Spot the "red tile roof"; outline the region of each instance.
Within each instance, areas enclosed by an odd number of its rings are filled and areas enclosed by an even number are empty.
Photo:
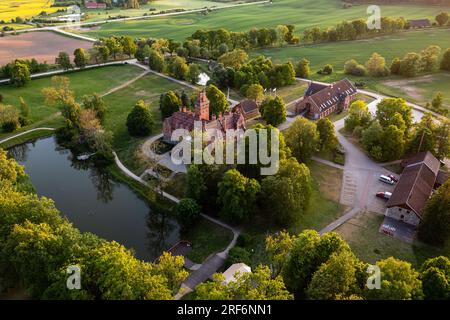
[[[406,207],[412,210],[421,218],[427,202],[432,192],[439,170],[439,161],[430,152],[423,152],[417,154],[405,161],[406,165],[394,190],[390,198],[387,203],[387,208],[396,206]]]
[[[320,85],[319,86],[315,83],[311,83],[306,92],[305,91],[305,96],[309,94],[310,99],[315,103],[321,112],[322,112],[334,106],[340,101],[344,100],[348,96],[353,95],[357,93],[357,89],[353,85],[348,79],[342,79],[342,80],[324,87]],[[311,92],[315,92],[311,94]],[[322,89],[319,88],[323,87]]]

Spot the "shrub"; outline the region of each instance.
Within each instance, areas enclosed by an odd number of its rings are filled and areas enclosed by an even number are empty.
[[[362,76],[366,75],[367,72],[365,67],[357,62],[356,60],[352,59],[346,62],[344,66],[344,72],[349,75]]]
[[[248,265],[252,264],[251,263],[251,255],[249,251],[244,248],[236,246],[229,251],[229,254],[226,263],[226,267],[228,267],[236,263],[244,263]]]
[[[150,112],[149,107],[143,100],[139,100],[136,104],[133,109],[128,116],[126,124],[128,129],[129,134],[133,136],[144,136],[150,134],[154,123],[153,118]]]
[[[329,64],[325,65],[322,71],[323,74],[329,75],[333,73],[333,66]]]
[[[176,208],[176,215],[178,220],[183,227],[188,227],[193,225],[197,221],[200,216],[200,207],[194,199],[188,198],[181,199]]]

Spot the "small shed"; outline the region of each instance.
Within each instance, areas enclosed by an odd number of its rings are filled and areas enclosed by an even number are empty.
[[[222,274],[225,278],[224,283],[228,284],[228,283],[236,281],[236,277],[238,277],[243,274],[251,272],[251,268],[247,265],[244,263],[237,263],[232,265]]]
[[[411,28],[424,28],[432,26],[429,19],[417,19],[415,20],[408,20],[408,23]]]

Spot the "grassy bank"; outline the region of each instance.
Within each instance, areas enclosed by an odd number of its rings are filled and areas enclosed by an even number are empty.
[[[419,267],[426,259],[441,255],[450,256],[450,243],[441,248],[431,246],[417,241],[411,244],[392,238],[378,232],[378,230],[385,216],[372,213],[361,213],[356,216],[345,223],[336,230],[349,244],[353,251],[360,259],[369,263],[374,263],[379,260],[392,256],[396,258],[411,262],[415,267]]]

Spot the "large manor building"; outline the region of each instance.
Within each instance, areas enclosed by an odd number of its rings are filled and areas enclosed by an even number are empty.
[[[295,114],[302,114],[307,117],[314,120],[329,116],[330,114],[339,110],[346,110],[357,93],[357,89],[353,85],[348,79],[343,79],[335,83],[329,85],[313,82],[310,83],[302,99],[297,102],[295,108]]]
[[[174,113],[168,118],[164,119],[163,126],[163,140],[167,142],[174,143],[171,138],[173,131],[177,129],[185,129],[189,131],[194,131],[194,122],[200,121],[202,126],[202,130],[205,131],[209,129],[216,129],[221,130],[224,135],[226,130],[233,129],[245,129],[245,119],[243,114],[236,111],[231,112],[227,111],[217,116],[214,115],[210,117],[210,103],[206,96],[205,91],[201,91],[197,98],[194,111],[192,111],[186,107],[182,107],[180,110]]]

